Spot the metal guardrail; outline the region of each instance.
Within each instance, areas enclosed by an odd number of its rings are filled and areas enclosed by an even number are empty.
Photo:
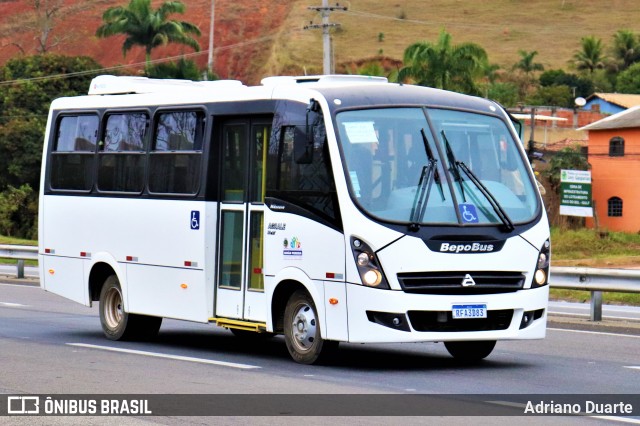
[[[614,292],[640,293],[640,270],[612,269],[577,267],[551,267],[550,287],[554,288],[591,291],[591,321],[602,321],[602,291]],[[7,258],[18,259],[17,270],[17,278],[24,278],[24,260],[38,260],[38,248],[34,246],[6,245],[0,245],[0,258]]]
[[[0,258],[4,258],[17,259],[17,278],[24,278],[24,268],[25,260],[38,260],[38,247],[33,246],[13,245],[0,245]]]
[[[591,321],[602,321],[602,291],[613,292],[640,293],[640,270],[614,269],[597,268],[575,267],[551,267],[550,280],[550,286],[554,288],[591,291],[590,314]]]

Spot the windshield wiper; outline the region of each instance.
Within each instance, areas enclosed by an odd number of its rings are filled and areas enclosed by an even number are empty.
[[[445,146],[446,153],[450,166],[450,170],[454,177],[454,180],[458,183],[462,196],[464,202],[466,202],[466,198],[464,192],[463,184],[463,180],[459,170],[459,166],[444,130],[442,130],[441,133]]]
[[[513,223],[496,198],[478,178],[475,174],[464,162],[456,160],[450,146],[445,133],[443,129],[441,133],[445,144],[449,161],[452,165],[452,172],[457,179],[459,178],[460,187],[462,192],[462,177],[459,172],[460,168],[464,172],[472,183],[476,186],[489,202],[500,220],[501,220],[508,232],[512,231],[516,228]]]
[[[429,145],[427,137],[424,128],[421,129],[421,134],[427,156],[429,162],[433,162],[435,170],[435,174],[434,175],[435,181],[438,185],[439,190],[443,203],[445,200],[445,198],[443,189],[439,174],[436,167],[437,160],[433,154],[431,147]]]
[[[423,166],[419,180],[418,185],[411,212],[410,219],[411,223],[409,227],[414,232],[420,228],[419,224],[424,215],[429,197],[432,184],[434,180],[438,183],[441,196],[443,201],[445,201],[444,194],[437,169],[437,160],[434,156],[423,128],[421,133],[428,161],[427,165]]]
[[[498,201],[495,197],[468,167],[465,163],[459,161],[458,165],[468,177],[484,195],[491,205],[499,218],[503,223],[508,232],[512,231],[516,228],[513,223],[507,214],[501,206]]]

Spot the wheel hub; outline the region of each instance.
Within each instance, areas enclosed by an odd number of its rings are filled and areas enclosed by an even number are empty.
[[[314,313],[310,306],[304,305],[297,311],[293,318],[292,325],[294,341],[299,348],[307,351],[314,343],[317,330],[317,321]]]

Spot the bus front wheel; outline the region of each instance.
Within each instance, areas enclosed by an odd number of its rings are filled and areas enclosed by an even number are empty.
[[[478,362],[487,357],[493,350],[496,344],[495,340],[491,341],[472,341],[450,342],[446,342],[444,343],[447,350],[456,360],[467,363],[471,363]]]
[[[311,297],[306,291],[298,290],[292,294],[285,309],[284,328],[285,343],[291,356],[296,362],[304,364],[311,364],[325,360],[334,352],[338,345],[338,342],[325,340],[321,337],[320,328],[316,307]]]
[[[157,334],[162,322],[162,318],[127,313],[124,308],[121,286],[118,279],[115,275],[111,275],[105,281],[100,293],[100,300],[99,307],[101,326],[106,337],[111,340],[144,340],[153,338]]]

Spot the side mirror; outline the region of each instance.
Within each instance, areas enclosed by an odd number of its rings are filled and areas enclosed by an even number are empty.
[[[294,159],[297,164],[311,164],[313,159],[313,137],[311,137],[311,144],[309,141],[309,137],[306,131],[300,126],[296,126],[294,129],[294,153]]]

